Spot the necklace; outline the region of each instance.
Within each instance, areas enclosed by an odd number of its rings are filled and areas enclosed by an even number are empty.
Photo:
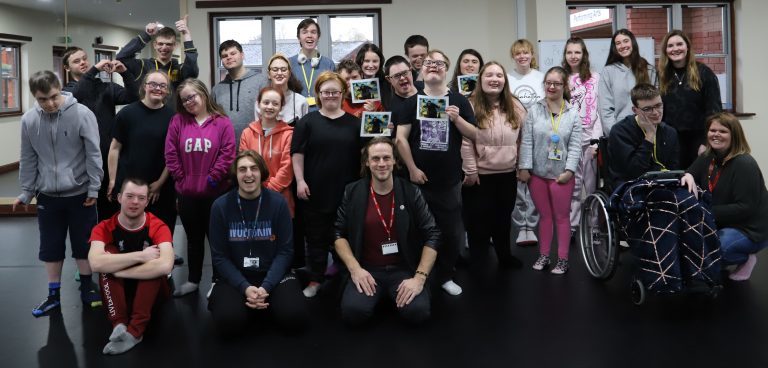
[[[680,75],[679,77],[676,71],[674,73],[676,80],[677,78],[678,84],[678,85],[682,85],[683,81],[683,79],[685,76],[685,70],[682,74],[682,79]]]

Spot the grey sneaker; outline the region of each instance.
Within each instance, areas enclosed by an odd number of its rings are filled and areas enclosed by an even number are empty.
[[[563,274],[567,272],[569,267],[568,260],[564,259],[558,259],[558,261],[554,268],[551,271],[552,274],[559,274],[557,275]]]
[[[544,268],[550,264],[550,260],[549,256],[544,255],[540,255],[539,257],[533,265],[532,268],[539,271],[543,270]]]

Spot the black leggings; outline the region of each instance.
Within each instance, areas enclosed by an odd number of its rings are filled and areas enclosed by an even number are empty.
[[[187,246],[188,266],[189,270],[188,277],[188,281],[194,283],[199,284],[202,277],[202,269],[205,252],[204,244],[208,233],[211,206],[215,198],[207,197],[192,197],[178,195],[179,216],[187,237]],[[213,280],[216,281],[215,270]]]
[[[504,262],[511,256],[510,249],[511,215],[515,205],[517,186],[517,180],[515,172],[497,174],[479,175],[481,184],[463,188],[463,211],[471,256],[473,260],[479,257],[483,258],[487,253],[487,248],[492,241],[499,261]]]

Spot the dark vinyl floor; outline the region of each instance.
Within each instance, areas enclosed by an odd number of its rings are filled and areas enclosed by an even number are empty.
[[[349,329],[340,322],[334,297],[328,294],[309,301],[315,320],[306,332],[291,335],[269,326],[253,326],[253,333],[238,339],[222,340],[214,333],[203,292],[166,303],[155,317],[142,343],[122,356],[102,356],[101,351],[111,330],[103,310],[83,310],[73,278],[75,268],[72,260],[65,262],[61,313],[35,319],[29,311],[47,293],[43,265],[37,260],[38,236],[35,218],[0,218],[0,291],[0,367],[415,367],[419,368],[440,367],[768,367],[768,259],[763,255],[750,282],[729,283],[716,301],[700,297],[652,298],[640,308],[630,303],[629,267],[624,267],[607,283],[596,282],[587,275],[577,249],[571,248],[572,269],[563,277],[530,270],[537,249],[516,247],[514,251],[527,264],[520,270],[497,270],[493,260],[483,267],[460,268],[456,279],[466,292],[457,298],[441,292],[434,292],[432,321],[418,329],[403,324],[389,308],[366,329]],[[186,278],[186,267],[173,271],[177,284]],[[177,228],[177,252],[184,255],[181,227]],[[206,262],[204,280],[210,277],[210,262]],[[202,289],[207,291],[209,284],[205,281]]]

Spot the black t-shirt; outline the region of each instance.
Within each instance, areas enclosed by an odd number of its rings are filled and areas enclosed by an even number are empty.
[[[396,125],[412,125],[408,139],[414,162],[418,168],[426,174],[428,181],[425,186],[436,188],[445,188],[456,184],[462,180],[462,173],[461,169],[462,161],[460,151],[463,136],[453,122],[446,122],[415,119],[419,93],[405,100],[393,120]],[[477,125],[474,112],[468,100],[463,95],[449,91],[445,96],[449,98],[448,104],[458,106],[461,115],[469,124]]]
[[[354,116],[346,113],[339,118],[331,119],[324,116],[318,111],[307,113],[296,125],[291,144],[291,154],[299,153],[304,154],[304,178],[310,190],[309,208],[313,210],[328,213],[334,213],[340,204],[346,184],[359,179],[361,151],[363,141],[360,137],[360,120]]]
[[[136,177],[151,183],[160,177],[165,167],[165,159],[164,155],[165,141],[170,121],[174,114],[174,110],[167,105],[159,109],[151,109],[145,105],[140,100],[123,108],[117,115],[113,136],[122,146],[120,154],[115,188],[119,188],[124,177]]]

